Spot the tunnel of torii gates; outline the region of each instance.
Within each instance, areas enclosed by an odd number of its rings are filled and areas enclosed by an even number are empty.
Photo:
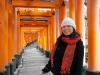
[[[14,75],[14,73],[19,66],[19,65],[21,61],[22,54],[24,49],[23,48],[29,43],[36,40],[38,41],[38,45],[37,48],[43,51],[44,55],[45,53],[47,57],[48,55],[48,53],[51,52],[53,44],[54,44],[58,36],[62,33],[60,25],[61,25],[61,21],[67,16],[66,10],[69,10],[69,15],[76,23],[76,31],[80,33],[85,47],[85,32],[84,5],[84,0],[70,0],[66,2],[63,0],[56,0],[56,2],[42,2],[39,0],[30,1],[26,0],[27,1],[23,0],[0,0],[0,42],[0,75]],[[99,17],[99,13],[98,0],[86,0],[87,12],[87,16],[88,42],[88,61],[89,62],[85,63],[85,52],[84,55],[84,59],[83,66],[87,66],[85,69],[86,75],[100,75],[100,36]],[[48,8],[51,10],[39,10],[39,8]],[[26,21],[25,19],[27,19],[30,18],[32,19]],[[31,8],[27,10],[26,11],[27,8]]]

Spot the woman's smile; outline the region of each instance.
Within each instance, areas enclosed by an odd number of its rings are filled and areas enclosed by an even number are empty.
[[[73,27],[69,25],[66,25],[62,27],[62,31],[66,36],[70,35],[73,31]]]

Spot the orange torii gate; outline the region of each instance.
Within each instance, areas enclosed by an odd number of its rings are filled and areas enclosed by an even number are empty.
[[[30,29],[32,33],[34,29],[35,31],[35,28],[39,28],[36,30],[37,34],[32,34],[32,37],[36,35],[35,39],[31,38],[33,39],[30,41],[37,39],[38,39],[38,48],[48,54],[51,50],[52,47],[55,42],[57,37],[61,34],[61,30],[60,25],[62,20],[67,16],[66,11],[67,10],[69,10],[69,16],[73,19],[75,20],[77,26],[76,30],[83,36],[82,40],[84,41],[84,46],[85,44],[85,33],[84,13],[84,0],[70,0],[67,2],[66,2],[63,0],[57,0],[53,2],[44,2],[40,0],[29,1],[21,0],[14,0],[10,1],[6,0],[1,0],[0,3],[0,9],[2,10],[0,13],[0,53],[0,75],[4,75],[7,73],[14,75],[14,71],[17,69],[20,62],[21,55],[23,51],[24,43],[25,41],[22,40],[27,40],[29,39],[24,39],[24,33],[29,31]],[[98,0],[87,0],[87,10],[88,34],[88,63],[84,63],[86,62],[84,60],[83,66],[87,64],[88,64],[87,69],[84,70],[87,72],[87,75],[95,75],[100,74],[100,64],[99,66],[100,60],[100,56],[99,58],[100,52],[99,53],[100,48],[99,45],[100,37],[99,39],[100,34],[99,31],[100,31],[99,27],[99,23]],[[38,8],[48,8],[52,10],[45,12],[38,12]],[[34,21],[23,21],[20,19],[28,17],[29,19],[30,17],[34,18]],[[25,12],[27,11],[20,9],[22,8],[26,8],[24,9],[31,8],[35,10],[31,12]],[[40,18],[49,18],[48,21],[42,22]],[[58,29],[55,28],[57,27]],[[16,61],[17,59],[17,63]]]

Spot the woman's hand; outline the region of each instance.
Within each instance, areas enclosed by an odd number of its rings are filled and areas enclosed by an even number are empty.
[[[50,70],[49,69],[45,67],[46,68],[42,69],[42,74],[48,73]]]

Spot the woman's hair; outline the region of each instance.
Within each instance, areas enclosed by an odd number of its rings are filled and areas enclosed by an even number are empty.
[[[72,33],[69,35],[67,36],[72,39],[75,38],[76,38],[80,36],[80,34],[76,32],[74,28],[73,29],[73,33]]]
[[[60,42],[62,37],[67,37],[72,38],[70,39],[76,38],[80,36],[80,34],[76,32],[74,28],[73,29],[73,33],[71,33],[71,34],[67,36],[62,33],[61,36],[58,37],[56,44],[59,42]]]

